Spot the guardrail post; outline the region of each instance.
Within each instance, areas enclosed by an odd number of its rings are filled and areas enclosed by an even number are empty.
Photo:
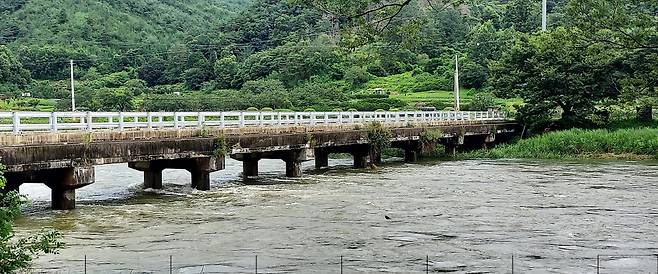
[[[179,121],[178,112],[174,112],[173,116],[174,120],[173,123],[174,121],[174,128],[177,129],[179,128]]]
[[[311,125],[315,125],[315,113],[313,112],[309,112],[310,118],[310,123]]]
[[[225,116],[224,112],[220,112],[220,127],[223,128],[225,127]]]
[[[202,113],[203,112],[198,112],[197,117],[197,127],[199,128],[203,128],[204,123],[205,121],[204,122],[204,117]]]
[[[278,114],[277,112],[278,125],[282,125],[282,116],[280,112]]]
[[[19,117],[17,112],[13,112],[12,115],[12,124],[13,132],[14,134],[18,134],[20,131],[20,117]]]
[[[258,112],[258,116],[257,118],[259,122],[259,126],[262,127],[264,124],[264,119],[263,112],[261,111]]]
[[[124,130],[124,114],[123,112],[119,112],[119,130]]]
[[[87,129],[88,131],[92,131],[93,127],[92,126],[92,112],[88,111],[87,111],[86,115]]]
[[[241,111],[239,117],[239,127],[245,127],[245,120],[244,113],[245,112]]]
[[[329,115],[326,111],[324,114],[325,125],[328,125],[329,123]]]
[[[147,125],[148,129],[152,129],[153,127],[153,116],[151,112],[148,112],[147,115]]]
[[[58,119],[57,116],[56,112],[52,112],[51,114],[50,121],[51,130],[52,132],[56,132],[58,131],[57,124],[58,121],[56,120]]]

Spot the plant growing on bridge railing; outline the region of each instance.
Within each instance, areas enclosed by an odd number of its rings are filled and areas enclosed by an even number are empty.
[[[307,132],[305,136],[305,141],[307,144],[311,144],[313,141],[314,140],[314,136],[312,132]]]
[[[420,135],[420,143],[424,152],[435,153],[437,148],[438,144],[444,136],[444,132],[440,129],[424,129]]]
[[[222,132],[216,139],[215,137],[214,144],[213,154],[216,158],[217,157],[225,156],[229,152],[229,148],[226,141],[225,135]]]
[[[205,125],[199,130],[198,135],[199,137],[206,138],[209,136],[209,133],[208,129]]]
[[[378,122],[372,122],[367,125],[368,139],[371,145],[380,149],[384,149],[390,147],[391,132],[380,123]]]
[[[373,122],[367,125],[368,139],[371,146],[370,152],[371,166],[374,167],[374,164],[380,159],[382,151],[387,148],[391,146],[391,132],[380,123],[378,122]]]
[[[85,164],[91,162],[90,157],[91,159],[90,154],[92,138],[92,134],[91,132],[87,132],[82,134],[81,139],[84,149],[83,154],[81,159],[81,163]]]
[[[21,213],[21,206],[28,202],[24,196],[19,195],[16,191],[12,191],[5,193],[2,191],[6,186],[7,182],[3,175],[5,167],[0,164],[0,273],[12,273],[27,268],[34,257],[41,253],[56,253],[59,249],[63,247],[63,243],[59,241],[61,234],[54,231],[42,231],[34,235],[24,238],[17,238],[14,233],[13,229],[14,219],[18,217]]]
[[[420,134],[420,141],[423,143],[433,143],[439,141],[443,138],[444,134],[442,130],[440,129],[424,129]]]

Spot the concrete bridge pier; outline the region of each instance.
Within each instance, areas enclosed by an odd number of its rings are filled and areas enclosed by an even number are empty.
[[[284,161],[286,165],[286,177],[301,177],[302,175],[301,166],[302,162],[312,160],[314,156],[314,149],[300,148],[302,149],[294,148],[296,149],[273,151],[245,153],[240,153],[231,155],[231,158],[243,162],[243,176],[248,177],[258,176],[258,161],[261,159],[279,159]]]
[[[216,171],[224,169],[225,164],[224,157],[212,157],[200,157],[194,158],[154,160],[150,161],[130,162],[129,165],[130,168],[144,172],[144,188],[161,189],[162,187],[162,171],[165,169],[184,169],[191,173],[191,187],[200,190],[210,190],[210,173]]]
[[[7,180],[11,190],[18,190],[18,186],[23,183],[42,183],[47,185],[51,190],[51,197],[52,209],[57,210],[66,210],[75,209],[75,190],[82,187],[92,184],[95,180],[95,171],[93,166],[84,166],[80,167],[72,167],[66,168],[38,170],[19,172],[11,172],[4,174]]]
[[[352,157],[353,155],[354,168],[360,169],[362,168],[366,168],[368,165],[368,153],[369,152],[365,151],[358,150],[351,153]]]
[[[458,147],[463,146],[465,142],[465,136],[463,135],[458,135],[456,136],[451,138],[443,139],[443,144],[445,148],[445,153],[446,155],[451,157],[455,157],[457,153]]]
[[[258,176],[258,163],[260,159],[251,157],[247,157],[242,161],[243,163],[243,176],[246,177],[253,177]]]
[[[330,165],[328,163],[329,157],[329,153],[326,149],[322,148],[316,148],[314,153],[315,155],[315,168],[317,169],[321,169],[326,168]]]
[[[401,148],[404,152],[404,158],[405,162],[414,162],[418,161],[419,158],[423,151],[423,149],[422,145],[420,141],[412,140],[410,141],[394,142],[391,147]]]

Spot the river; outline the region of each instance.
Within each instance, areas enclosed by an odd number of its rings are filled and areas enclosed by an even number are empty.
[[[257,255],[259,273],[340,273],[340,259],[342,255],[344,273],[425,273],[428,255],[430,272],[479,273],[510,273],[513,255],[515,273],[596,273],[596,255],[630,254],[641,255],[658,254],[658,162],[618,162],[502,161],[466,161],[424,162],[416,164],[388,163],[377,170],[352,170],[349,159],[333,159],[331,170],[316,172],[307,162],[304,178],[286,179],[283,161],[261,160],[261,177],[248,181],[240,179],[241,163],[229,160],[225,170],[212,174],[212,191],[202,192],[189,189],[189,172],[165,170],[163,191],[141,191],[142,174],[122,165],[97,166],[97,183],[78,190],[78,209],[68,212],[49,211],[49,190],[42,185],[23,185],[20,190],[34,201],[17,223],[19,234],[24,235],[45,227],[54,227],[63,232],[67,247],[57,255],[46,255],[35,260],[32,273],[82,273],[86,260],[87,273],[169,273],[170,255],[175,273],[254,273]],[[603,257],[600,262],[601,273],[657,273],[657,257]]]

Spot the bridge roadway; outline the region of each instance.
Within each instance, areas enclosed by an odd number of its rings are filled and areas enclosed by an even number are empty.
[[[75,190],[94,183],[94,165],[128,163],[129,167],[144,172],[144,188],[162,189],[162,170],[167,169],[184,169],[190,171],[192,187],[201,190],[210,190],[210,173],[224,169],[225,155],[243,162],[243,176],[257,176],[259,159],[282,159],[286,165],[286,176],[301,177],[301,162],[314,160],[317,168],[328,167],[328,156],[333,153],[345,153],[353,155],[355,168],[362,168],[380,161],[379,151],[371,145],[370,124],[378,121],[390,134],[391,146],[404,150],[406,161],[415,161],[421,153],[442,144],[448,153],[454,154],[459,149],[480,148],[511,137],[518,131],[518,125],[505,119],[499,112],[299,112],[291,113],[263,112],[165,113],[49,113],[26,112],[22,113],[0,113],[0,158],[6,169],[7,186],[4,191],[17,190],[22,183],[43,183],[52,189],[52,209],[66,210],[75,208]]]

